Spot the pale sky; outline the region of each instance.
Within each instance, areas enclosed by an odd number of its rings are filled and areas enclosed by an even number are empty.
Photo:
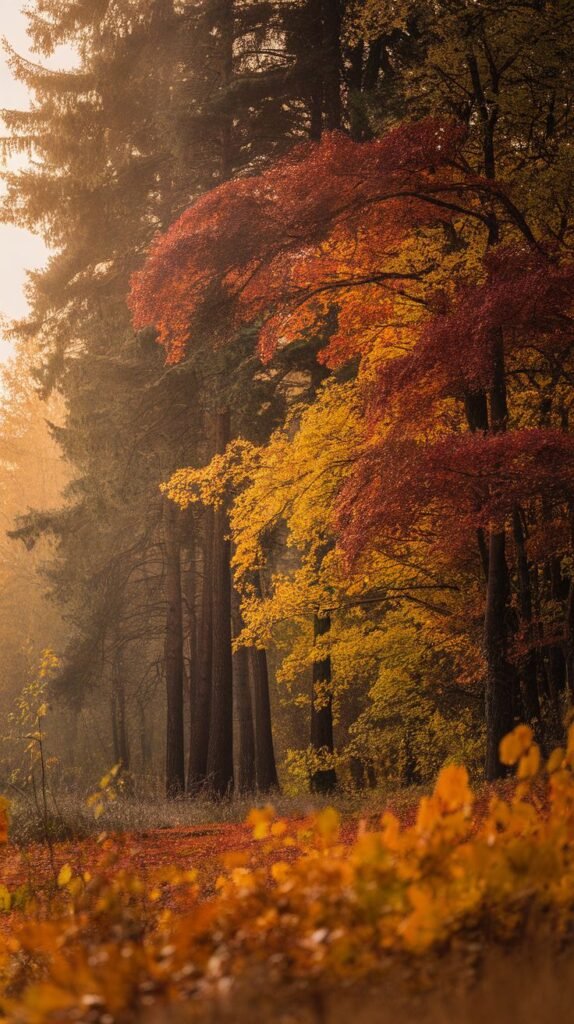
[[[10,319],[24,316],[27,309],[24,288],[26,270],[42,267],[46,261],[47,253],[41,240],[25,231],[0,223],[0,316]],[[17,52],[23,55],[29,54],[25,17],[21,12],[26,0],[0,0],[0,38],[5,37]],[[27,89],[12,79],[3,51],[0,55],[0,108],[26,109],[29,103]],[[51,66],[71,66],[71,54],[64,52],[50,62]],[[10,356],[10,345],[0,334],[0,362]],[[33,55],[35,61],[41,60]]]

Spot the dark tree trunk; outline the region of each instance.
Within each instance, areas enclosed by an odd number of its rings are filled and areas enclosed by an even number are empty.
[[[139,741],[142,771],[145,774],[151,766],[152,744],[149,727],[146,716],[144,698],[140,696],[138,700],[139,736]]]
[[[222,75],[224,88],[231,84],[233,77],[233,56],[234,34],[235,0],[219,0],[219,20],[222,42]],[[231,113],[225,113],[222,120],[221,157],[221,180],[226,181],[233,175],[233,118]]]
[[[350,760],[350,772],[353,785],[355,790],[362,791],[365,787],[365,767],[361,759],[353,755]]]
[[[250,668],[253,685],[253,696],[255,731],[256,763],[256,772],[257,788],[259,792],[264,793],[279,789],[279,783],[276,765],[272,727],[267,654],[265,650],[254,648],[249,649]]]
[[[341,50],[341,0],[308,0],[308,27],[307,31],[310,52],[314,54],[313,65],[309,69],[309,79],[310,137],[315,140],[320,140],[323,130],[340,130],[342,117],[342,97],[341,93],[343,64]]]
[[[484,632],[484,648],[487,665],[487,674],[485,692],[485,707],[487,742],[485,771],[488,779],[498,778],[504,771],[499,759],[500,741],[513,726],[513,673],[508,661],[508,615],[509,575],[506,560],[506,535],[504,525],[490,530],[486,552],[481,556],[487,572]],[[496,174],[495,132],[498,115],[497,104],[488,102],[481,77],[481,69],[474,53],[470,52],[466,57],[471,87],[482,128],[483,170],[486,177],[494,181]],[[504,358],[504,342],[502,332],[496,332],[492,339],[492,383],[488,398],[488,429],[494,433],[506,430],[508,415]],[[499,240],[499,226],[496,214],[492,209],[487,211],[488,223],[488,246],[494,246]],[[492,91],[496,95],[498,83],[491,80]]]
[[[526,551],[525,536],[520,509],[515,508],[513,514],[513,534],[516,552],[518,581],[520,623],[523,635],[523,640],[527,648],[520,667],[520,680],[522,704],[525,720],[530,723],[537,723],[537,729],[540,725],[540,707],[537,677],[537,662],[532,621],[532,597],[530,573]]]
[[[331,660],[329,655],[313,664],[313,673],[311,701],[311,746],[315,752],[333,754],[334,748],[331,681]],[[314,772],[311,778],[311,791],[325,795],[336,790],[337,781],[336,771],[332,768],[325,768]],[[331,623],[330,616],[316,614],[314,621],[315,640],[330,633]]]
[[[165,509],[164,523],[165,549],[165,577],[167,608],[165,648],[165,663],[167,706],[166,752],[166,794],[170,799],[181,795],[185,789],[184,736],[184,707],[183,684],[184,673],[183,654],[183,636],[180,539],[178,525],[179,510],[169,501]]]
[[[229,526],[226,506],[224,502],[213,511],[213,582],[212,597],[213,619],[212,642],[212,693],[210,731],[207,765],[208,785],[213,795],[223,797],[231,794],[234,782],[233,751],[233,681],[231,635],[231,584]],[[216,452],[224,452],[230,436],[230,420],[229,409],[216,414]]]
[[[233,684],[238,743],[236,787],[238,792],[244,794],[254,792],[256,787],[256,761],[252,695],[250,685],[248,648],[240,647],[233,655]],[[232,593],[232,617],[234,637],[240,636],[243,626],[240,607],[240,598],[234,587]]]
[[[467,393],[464,400],[466,417],[469,428],[472,433],[488,431],[488,410],[486,394],[482,391]],[[480,559],[485,580],[488,581],[488,546],[484,528],[478,528],[476,533]]]
[[[123,663],[123,653],[121,647],[117,646],[113,656],[112,671],[112,709],[113,721],[114,753],[115,763],[121,763],[124,770],[129,772],[130,764],[130,753],[127,724],[125,682]]]
[[[341,0],[322,0],[323,42],[323,50],[322,54],[324,63],[323,84],[324,120],[326,130],[340,130],[342,118],[341,76],[342,68],[341,41]]]
[[[321,138],[323,126],[323,86],[321,66],[319,60],[314,60],[313,69],[309,71],[309,101],[310,117],[309,134],[311,139],[317,141]],[[309,0],[308,7],[309,20],[307,29],[310,51],[318,54],[322,53],[323,25],[323,0]]]
[[[342,78],[341,29],[342,0],[310,0],[309,7],[311,14],[311,44],[318,57],[311,99],[311,138],[320,139],[323,129],[336,130],[341,127],[342,109],[341,90]],[[314,664],[311,691],[311,746],[314,751],[333,753],[334,747],[331,685],[332,681],[330,656]],[[323,769],[313,773],[310,781],[311,791],[319,793],[330,793],[336,789],[337,779],[335,769]],[[316,614],[314,620],[314,639],[329,633],[331,626],[330,616]]]
[[[213,509],[208,507],[203,516],[202,554],[201,607],[197,635],[197,654],[191,674],[190,723],[190,744],[188,768],[188,792],[194,796],[206,785],[212,691],[212,638],[213,608],[212,603],[213,569],[214,517]]]
[[[486,769],[486,779],[493,780],[505,773],[499,758],[500,741],[513,728],[513,674],[508,662],[507,611],[508,585],[508,569],[506,561],[506,534],[503,526],[493,528],[490,532],[488,550],[488,570],[484,633],[484,645],[487,664],[487,673],[485,695],[485,711],[487,736]],[[508,413],[506,394],[503,337],[499,331],[493,341],[493,381],[489,396],[490,428],[492,432],[503,432],[506,428]]]
[[[247,649],[243,647],[234,653],[233,660],[234,693],[238,732],[238,738],[237,775],[236,786],[238,792],[243,794],[254,793],[256,789],[256,774],[255,741],[252,703],[249,674],[249,659]]]
[[[562,720],[561,697],[566,687],[566,663],[564,645],[552,644],[548,650],[547,673],[549,694],[555,734],[557,738],[556,742],[561,742],[563,738],[563,725]],[[564,607],[567,606],[569,590],[569,579],[562,574],[560,559],[552,558],[548,567],[548,575],[552,600]]]
[[[566,600],[565,623],[565,641],[564,650],[565,672],[565,686],[567,699],[570,706],[574,703],[574,580],[572,577],[569,583],[568,592]],[[574,546],[574,510],[570,508],[570,519],[571,545]]]
[[[249,652],[250,669],[253,687],[253,705],[255,729],[256,769],[257,788],[262,794],[279,788],[274,749],[267,654],[265,650],[250,647]],[[255,573],[255,592],[260,598],[262,594],[259,574]]]
[[[574,700],[574,582],[571,582],[567,601],[566,614],[566,641],[565,645],[566,653],[565,657],[566,673],[566,692],[570,706]]]
[[[489,572],[487,586],[484,634],[484,642],[487,665],[487,672],[485,696],[485,709],[487,736],[486,767],[487,780],[494,780],[504,773],[499,758],[499,748],[501,740],[513,727],[512,675],[507,658],[506,613],[507,602],[506,597],[507,568],[505,554],[505,531],[492,531],[489,543]]]
[[[198,645],[197,588],[197,525],[194,517],[191,522],[188,534],[186,567],[183,576],[182,586],[183,598],[183,618],[185,643],[187,653],[186,657],[190,704],[196,695],[199,670]]]

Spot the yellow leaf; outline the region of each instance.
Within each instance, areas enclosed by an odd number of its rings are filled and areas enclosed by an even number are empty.
[[[340,816],[334,808],[328,807],[317,816],[316,822],[319,833],[324,841],[329,843],[334,842],[338,838],[340,826]]]
[[[465,768],[454,765],[448,765],[441,770],[435,788],[435,795],[438,796],[448,811],[453,811],[471,804],[472,800],[472,793],[469,786],[468,774]]]
[[[287,825],[284,821],[280,820],[273,823],[270,830],[272,836],[277,837],[281,836],[285,833],[287,829]]]
[[[285,884],[291,873],[291,867],[286,861],[280,861],[274,863],[271,867],[271,874],[274,880],[278,884]]]
[[[245,867],[249,862],[249,855],[248,851],[234,850],[223,855],[222,862],[225,868],[230,871],[237,867]]]
[[[0,845],[5,845],[8,841],[8,830],[9,824],[8,811],[11,803],[4,797],[0,797]]]
[[[62,888],[66,887],[69,883],[72,877],[72,869],[69,864],[65,864],[61,869],[59,873],[57,882],[59,887]]]
[[[556,748],[551,754],[546,765],[548,774],[552,774],[560,769],[564,760],[565,752],[563,748]]]
[[[68,891],[73,898],[75,898],[79,896],[83,889],[83,882],[81,878],[76,876],[71,878],[67,886]]]
[[[274,809],[269,805],[264,808],[256,808],[251,811],[247,819],[247,823],[252,826],[254,839],[259,840],[266,838],[269,834],[270,826],[275,814]]]
[[[10,912],[12,899],[9,891],[5,885],[0,884],[0,912]]]
[[[532,730],[529,726],[523,725],[519,725],[513,731],[503,738],[500,745],[500,758],[503,764],[510,765],[516,764],[520,759],[529,749],[533,741],[533,735]]]
[[[518,767],[518,777],[520,780],[531,778],[536,775],[539,770],[541,759],[539,746],[535,742],[527,752],[520,759]]]

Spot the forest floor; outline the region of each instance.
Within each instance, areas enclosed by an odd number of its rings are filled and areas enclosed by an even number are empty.
[[[74,875],[106,873],[125,871],[149,883],[161,870],[176,866],[180,870],[196,870],[202,894],[207,898],[214,893],[216,880],[225,869],[226,859],[235,854],[247,854],[251,863],[262,865],[272,859],[255,837],[247,818],[254,805],[246,800],[216,803],[206,801],[122,799],[108,805],[98,821],[83,800],[69,797],[58,799],[58,814],[50,817],[51,842],[47,843],[41,814],[27,805],[14,804],[10,818],[10,841],[0,854],[2,883],[12,892],[19,886],[26,886],[30,893],[43,894],[55,879],[62,864],[70,865]],[[423,790],[413,787],[394,791],[372,791],[364,795],[344,794],[335,799],[280,796],[270,802],[278,817],[289,822],[290,827],[297,828],[328,807],[334,806],[341,819],[340,842],[351,847],[361,829],[377,829],[384,814],[389,811],[396,816],[403,828],[413,825]],[[507,797],[513,787],[511,781],[494,786],[484,786],[478,791],[474,809],[474,827],[478,828],[494,791]]]
[[[313,999],[303,994],[294,998],[293,993],[266,992],[265,987],[236,995],[232,1004],[220,1006],[209,1019],[209,1024],[488,1024],[563,1024],[572,1019],[574,1000],[574,953],[567,953],[556,963],[541,946],[524,946],[509,953],[492,955],[484,963],[478,979],[469,984],[457,982],[453,976],[460,966],[446,961],[434,966],[431,978],[422,983],[394,970],[381,983],[350,986],[347,990],[325,991]],[[190,1024],[188,1011],[175,1009],[167,1013],[162,1009],[145,1017],[141,1024]]]
[[[373,984],[366,982],[335,989],[282,991],[268,986],[265,977],[251,979],[245,988],[238,984],[232,1000],[214,1004],[207,1017],[198,1018],[186,1008],[165,1006],[142,1013],[141,1024],[190,1024],[198,1019],[207,1024],[348,1024],[350,1017],[354,1024],[484,1024],[550,1024],[571,1019],[574,1002],[574,949],[567,946],[557,958],[539,936],[527,935],[522,942],[488,952],[475,961],[467,952],[434,956],[413,970],[411,965],[397,964]],[[176,864],[182,869],[198,868],[203,898],[211,898],[226,855],[244,852],[261,862],[263,851],[249,824],[233,822],[206,822],[200,825],[168,827],[118,834],[105,834],[57,843],[52,852],[56,870],[68,863],[75,874],[109,872],[111,858],[116,872],[125,871],[151,880],[161,869]],[[24,882],[33,890],[45,890],[53,872],[50,851],[44,843],[33,843],[25,847],[8,846],[3,855],[2,880],[11,891]],[[342,825],[341,841],[350,846],[357,835],[357,821],[350,820]],[[0,940],[9,933],[17,913],[0,916]],[[174,901],[171,908],[176,914],[188,911],[185,900]],[[405,818],[413,819],[414,805],[405,810]]]
[[[30,829],[30,820],[23,826],[15,823],[15,838],[2,853],[2,881],[12,892],[18,885],[27,885],[30,891],[42,892],[63,864],[70,864],[74,874],[82,874],[88,869],[93,875],[108,869],[111,856],[115,871],[128,871],[147,881],[163,869],[176,865],[180,870],[197,869],[202,890],[207,897],[213,892],[215,881],[222,871],[225,858],[234,853],[245,853],[260,864],[263,858],[262,845],[253,837],[253,828],[246,821],[248,811],[232,806],[215,808],[204,805],[204,819],[183,824],[164,824],[154,828],[153,821],[186,817],[186,808],[178,810],[160,803],[143,808],[139,802],[122,802],[91,827],[89,834],[85,834],[86,822],[82,823],[78,834],[62,840],[56,839],[51,846],[39,839],[26,840],[26,828]],[[341,842],[350,845],[356,837],[360,820],[375,825],[381,819],[370,804],[363,815],[344,815],[341,830]],[[289,822],[294,826],[301,825],[319,808],[315,805],[303,813],[301,801],[282,802],[284,814],[286,806],[290,806]],[[403,800],[399,817],[405,825],[413,822],[416,811],[416,798],[411,797],[408,803]],[[35,838],[42,830],[42,821],[34,821],[33,834]],[[129,823],[120,826],[123,811]],[[64,827],[74,831],[66,817]],[[223,820],[212,820],[214,816],[225,816]],[[150,824],[138,827],[142,819]],[[198,812],[191,812],[194,820]]]
[[[475,956],[472,942],[420,959],[414,971],[412,961],[394,960],[391,968],[370,981],[342,983],[333,990],[328,984],[282,991],[264,976],[250,976],[247,983],[235,985],[232,999],[213,1003],[207,1016],[196,1017],[195,1011],[177,1004],[144,1010],[135,1019],[142,1024],[189,1024],[198,1020],[211,1024],[347,1024],[351,1015],[355,1024],[475,1024],[488,1019],[488,1024],[555,1024],[556,1019],[569,1020],[574,1002],[574,944],[564,943],[559,952],[538,932],[492,946],[481,937]],[[153,804],[122,800],[109,807],[87,835],[83,826],[75,836],[51,843],[27,841],[21,825],[14,816],[13,829],[15,839],[0,851],[1,882],[12,893],[25,886],[40,921],[50,916],[50,893],[58,890],[57,877],[65,864],[72,876],[137,876],[151,890],[163,869],[197,870],[200,901],[216,896],[219,876],[229,869],[230,859],[243,857],[252,865],[269,865],[278,855],[254,836],[253,824],[244,821],[246,805],[197,806]],[[339,842],[350,849],[362,827],[376,827],[384,810],[391,809],[406,828],[414,822],[420,793],[403,790],[395,794],[370,794],[362,806],[354,799],[341,802],[342,819]],[[196,898],[184,888],[167,888],[161,906],[177,916],[197,912]],[[280,798],[280,813],[294,830],[305,823],[307,812],[318,810],[318,804]],[[0,915],[0,947],[18,925],[21,909]],[[485,787],[478,796],[473,821],[479,824],[493,790]],[[281,858],[290,860],[290,852],[282,850]]]

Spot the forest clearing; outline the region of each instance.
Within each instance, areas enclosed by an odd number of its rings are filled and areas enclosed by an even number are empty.
[[[574,984],[574,0],[12,0],[2,5],[0,239],[0,1017],[14,1024],[158,1024],[163,1021],[391,1022],[553,1021],[570,1013]]]

